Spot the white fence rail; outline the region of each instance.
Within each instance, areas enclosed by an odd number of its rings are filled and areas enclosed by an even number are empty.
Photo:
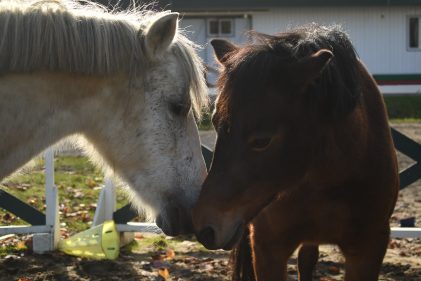
[[[0,236],[12,234],[34,234],[33,241],[34,252],[41,253],[56,249],[59,238],[59,228],[60,228],[58,208],[58,192],[54,182],[54,152],[51,147],[44,153],[45,163],[45,172],[46,182],[45,189],[46,205],[45,224],[29,226],[23,225],[15,226],[0,226]],[[92,225],[95,226],[100,224],[115,217],[116,205],[116,197],[115,186],[111,180],[105,177],[105,183],[100,193]],[[132,232],[139,232],[162,233],[160,229],[154,224],[150,223],[141,223],[130,222],[126,223],[117,223],[117,229],[122,235],[122,240],[124,244],[133,239]],[[419,162],[419,155],[407,149],[410,147],[417,152],[421,149],[416,143],[412,143],[407,137],[393,130],[395,144],[398,149]],[[411,227],[392,227],[391,232],[391,238],[421,238],[421,228]],[[401,172],[401,189],[417,179],[419,173],[418,169],[414,174],[413,170],[419,166],[415,166]],[[212,157],[212,151],[202,145],[202,151],[208,167]],[[126,218],[131,218],[129,214]],[[130,219],[122,220],[125,222]]]
[[[46,202],[45,225],[22,225],[0,226],[0,236],[12,234],[34,234],[33,239],[33,251],[36,253],[42,253],[54,250],[56,249],[60,238],[60,227],[58,201],[58,191],[54,179],[54,152],[51,147],[44,152],[45,166],[45,194]],[[92,226],[102,224],[104,221],[113,219],[113,215],[116,208],[116,196],[115,187],[111,179],[105,177],[105,183],[101,191],[97,204],[97,208],[94,217]],[[150,223],[136,223],[130,222],[126,224],[117,224],[117,229],[122,235],[123,244],[128,242],[134,237],[129,233],[136,232],[141,232],[162,233],[160,229],[154,224]]]

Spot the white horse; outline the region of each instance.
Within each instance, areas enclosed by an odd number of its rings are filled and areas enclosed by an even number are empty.
[[[82,5],[70,0],[36,0],[0,1],[0,179],[12,173],[46,148],[67,136],[75,134],[83,135],[96,150],[90,154],[95,162],[108,167],[129,185],[135,205],[146,204],[156,216],[157,223],[168,236],[192,231],[190,211],[198,196],[201,184],[206,174],[206,168],[202,157],[195,119],[207,102],[207,97],[201,62],[195,52],[193,44],[178,32],[178,14],[166,12],[154,13],[139,9],[117,13],[86,1]]]

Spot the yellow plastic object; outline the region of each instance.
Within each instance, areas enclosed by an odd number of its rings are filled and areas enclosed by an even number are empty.
[[[115,226],[114,221],[107,221],[100,225],[91,228],[66,239],[60,241],[58,245],[58,249],[70,255],[96,259],[110,259],[112,260],[117,258],[119,254],[120,241],[120,237]]]

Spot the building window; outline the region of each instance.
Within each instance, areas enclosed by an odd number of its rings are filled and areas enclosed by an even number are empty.
[[[409,40],[408,45],[409,49],[416,49],[421,50],[420,33],[420,21],[421,17],[419,16],[417,17],[409,17],[408,26],[408,36]]]
[[[231,35],[232,33],[232,21],[230,20],[221,20],[220,23],[221,33],[224,35]]]
[[[216,20],[213,20],[209,21],[209,34],[214,36],[218,36],[219,32],[219,22]]]
[[[209,19],[207,24],[208,28],[208,36],[213,37],[233,37],[234,35],[234,20],[232,19],[227,19],[221,18],[223,19]]]

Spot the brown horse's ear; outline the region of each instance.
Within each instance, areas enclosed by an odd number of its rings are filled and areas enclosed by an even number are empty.
[[[227,54],[235,51],[239,48],[237,46],[225,40],[221,39],[214,39],[210,42],[214,49],[215,54],[218,61],[222,64],[226,63],[227,58]]]
[[[318,78],[325,68],[329,63],[334,56],[332,52],[326,49],[322,49],[314,54],[308,57],[301,59],[298,63],[300,71],[305,77],[307,82],[310,83],[315,79]]]

